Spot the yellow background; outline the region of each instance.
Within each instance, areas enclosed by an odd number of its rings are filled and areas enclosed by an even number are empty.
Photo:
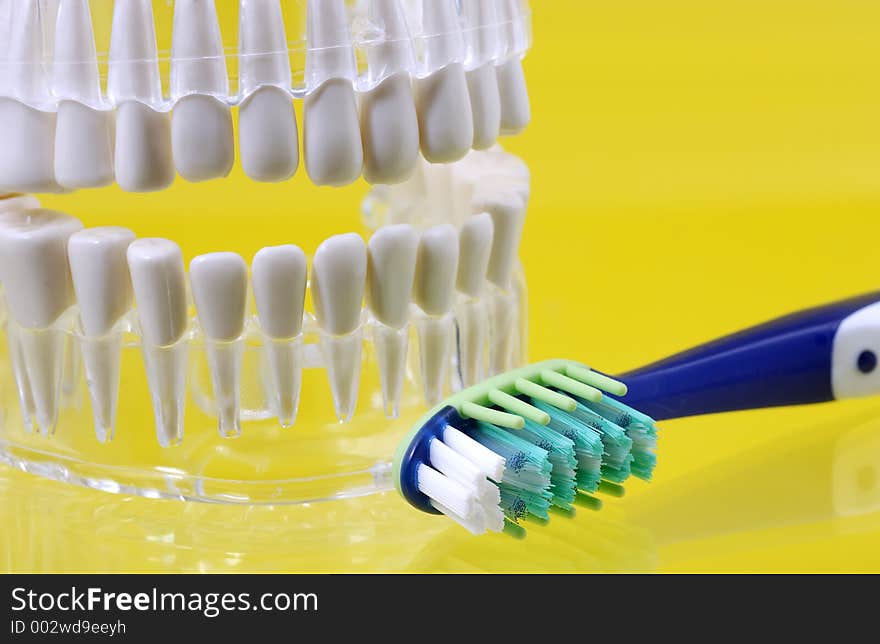
[[[533,5],[535,45],[526,62],[534,119],[527,133],[505,144],[529,163],[533,174],[533,196],[522,254],[530,288],[531,358],[573,357],[614,373],[775,315],[880,287],[876,239],[880,233],[880,5],[872,0],[697,0],[535,1]],[[502,537],[472,538],[455,526],[413,512],[393,495],[295,508],[229,508],[127,498],[62,486],[2,468],[1,551],[9,570],[326,570],[497,571],[608,570],[714,571],[880,569],[880,402],[867,400],[813,407],[755,412],[663,423],[656,481],[631,485],[624,500],[607,500],[605,509],[531,530],[524,543]],[[188,258],[205,251],[235,249],[249,258],[262,245],[292,241],[313,250],[324,236],[359,227],[358,203],[366,187],[340,191],[310,187],[303,174],[279,187],[249,183],[237,167],[231,179],[204,185],[178,184],[161,195],[135,196],[112,189],[46,198],[43,203],[81,216],[87,224],[128,224],[139,234],[179,239]]]

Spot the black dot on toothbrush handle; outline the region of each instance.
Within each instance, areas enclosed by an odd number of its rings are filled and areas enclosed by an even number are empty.
[[[877,356],[873,351],[865,350],[860,353],[857,360],[857,366],[860,372],[864,374],[868,374],[873,372],[877,366]]]

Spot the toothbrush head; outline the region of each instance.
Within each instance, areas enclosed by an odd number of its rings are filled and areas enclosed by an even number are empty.
[[[518,524],[523,520],[547,523],[552,508],[570,516],[576,504],[596,508],[601,503],[590,496],[599,490],[619,497],[623,484],[631,475],[649,481],[655,465],[657,429],[653,420],[615,399],[627,393],[626,385],[572,360],[550,360],[498,375],[448,398],[422,418],[399,446],[394,460],[393,478],[398,491],[409,504],[425,513],[444,514],[478,536],[490,530],[523,534]]]

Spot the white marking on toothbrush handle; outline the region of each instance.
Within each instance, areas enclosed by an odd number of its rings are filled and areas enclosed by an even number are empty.
[[[836,399],[852,398],[877,394],[880,390],[880,302],[867,306],[851,314],[840,323],[834,339],[832,349],[831,381],[833,394]],[[859,358],[865,352],[872,353],[877,363],[872,369],[863,371],[859,367]]]

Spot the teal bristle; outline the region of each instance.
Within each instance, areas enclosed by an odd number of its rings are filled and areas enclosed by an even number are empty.
[[[605,397],[599,402],[582,401],[585,406],[608,420],[625,429],[628,436],[633,442],[632,453],[633,457],[632,470],[633,475],[644,480],[651,480],[656,464],[657,430],[655,422],[648,416],[610,397]]]
[[[576,477],[577,463],[574,442],[556,431],[526,419],[525,428],[519,431],[516,435],[547,451],[549,460],[552,466],[551,479],[552,504],[563,509],[571,509],[577,490]]]
[[[577,488],[588,493],[595,493],[602,477],[601,469],[604,447],[599,433],[569,414],[553,406],[538,400],[530,399],[530,403],[550,416],[551,420],[547,427],[553,430],[569,440],[574,444],[575,454],[577,464],[576,479]]]
[[[616,483],[622,483],[630,477],[633,459],[632,452],[633,442],[623,428],[582,404],[580,402],[572,415],[580,421],[597,431],[600,435],[604,449],[601,470],[601,477]]]
[[[521,519],[525,510],[543,519],[549,518],[548,512],[553,495],[551,491],[551,475],[553,467],[550,460],[548,451],[511,432],[487,423],[477,422],[470,434],[472,438],[506,459],[507,463],[500,486],[502,497],[501,508],[510,519],[515,521]]]

